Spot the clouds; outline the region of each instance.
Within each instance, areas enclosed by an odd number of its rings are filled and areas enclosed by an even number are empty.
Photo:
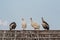
[[[8,26],[9,22],[7,21],[1,20],[0,18],[0,26]]]

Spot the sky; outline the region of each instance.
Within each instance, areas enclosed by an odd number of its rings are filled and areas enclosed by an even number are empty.
[[[15,30],[22,30],[21,22],[22,22],[21,18],[24,18],[25,19],[27,23],[27,27],[26,30],[33,30],[33,28],[30,23],[30,17],[32,17],[33,21],[37,22],[40,26],[40,30],[44,30],[41,24],[42,22],[41,17],[44,17],[44,20],[49,24],[50,30],[60,30],[60,0],[0,0],[0,30],[9,30],[9,24],[12,22],[16,22],[17,26]]]

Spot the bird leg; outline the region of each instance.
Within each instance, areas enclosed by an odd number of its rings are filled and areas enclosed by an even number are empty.
[[[22,29],[25,30],[25,28]]]

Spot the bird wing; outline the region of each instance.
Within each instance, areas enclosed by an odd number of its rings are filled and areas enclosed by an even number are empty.
[[[27,25],[25,21],[22,22],[22,27],[26,27]]]
[[[38,28],[39,26],[36,22],[32,22],[32,27]]]
[[[45,23],[46,25],[50,25],[45,21],[42,22]]]

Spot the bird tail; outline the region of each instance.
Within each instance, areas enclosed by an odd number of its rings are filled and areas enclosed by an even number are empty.
[[[10,32],[12,29],[13,28],[10,28]]]
[[[46,29],[49,30],[49,29],[50,28]]]

